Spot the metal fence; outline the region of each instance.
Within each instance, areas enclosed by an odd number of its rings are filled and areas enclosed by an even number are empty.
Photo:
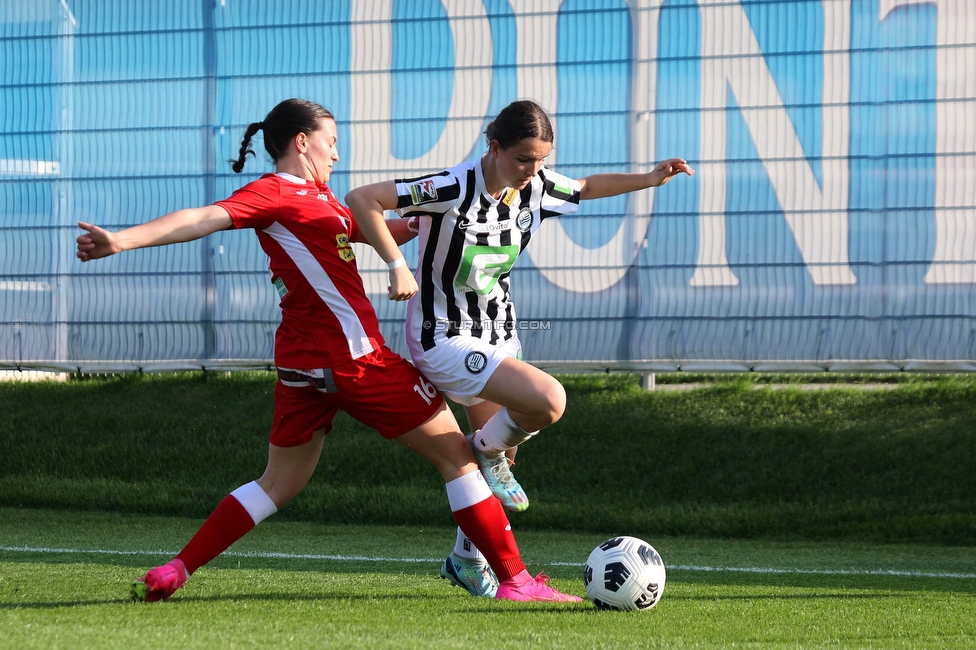
[[[551,110],[557,134],[550,166],[576,178],[600,171],[644,171],[664,156],[686,157],[699,173],[656,190],[585,203],[579,214],[545,224],[511,275],[528,360],[553,369],[720,370],[975,370],[976,356],[976,4],[965,0],[371,0],[323,1],[191,0],[151,3],[112,0],[4,0],[0,10],[0,368],[97,371],[264,367],[270,364],[278,303],[256,238],[249,232],[223,232],[194,243],[131,252],[82,266],[73,256],[77,220],[122,229],[179,208],[209,204],[272,167],[262,155],[240,176],[229,169],[245,127],[286,97],[308,97],[337,114],[341,159],[330,183],[338,196],[363,183],[437,170],[482,153],[484,125],[513,98],[531,97]],[[386,268],[371,251],[359,250],[359,264],[391,347],[403,353],[403,305],[386,301]],[[416,244],[406,245],[407,260],[416,259]]]

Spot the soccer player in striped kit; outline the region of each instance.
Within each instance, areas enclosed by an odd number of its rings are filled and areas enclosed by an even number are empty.
[[[365,234],[382,258],[395,269],[389,295],[394,301],[408,298],[407,341],[414,364],[446,395],[464,406],[473,433],[469,435],[478,463],[492,490],[507,509],[518,512],[527,509],[529,500],[509,469],[515,448],[561,417],[565,407],[565,393],[559,381],[522,360],[509,279],[513,264],[546,219],[576,212],[580,199],[597,199],[662,185],[679,173],[695,174],[685,160],[676,158],[663,161],[647,174],[606,173],[573,180],[543,166],[555,140],[551,123],[543,108],[531,101],[521,99],[504,108],[485,130],[488,149],[480,158],[424,177],[383,182],[352,190],[345,198]],[[475,595],[492,595],[497,581],[474,541],[459,530],[455,548],[442,566],[441,575]],[[402,263],[402,256],[384,218],[384,210],[396,210],[402,216],[418,217],[420,261],[414,275]]]
[[[338,157],[336,124],[332,113],[311,101],[292,99],[279,103],[263,121],[248,125],[234,170],[241,172],[254,134],[263,129],[265,146],[277,170],[238,189],[231,197],[206,207],[180,210],[115,233],[84,222],[79,224],[86,232],[77,238],[78,257],[84,262],[131,249],[190,241],[227,228],[254,229],[269,259],[271,279],[281,298],[282,321],[276,333],[274,354],[278,375],[267,468],[261,477],[236,489],[222,501],[174,560],[150,570],[133,584],[134,598],[153,602],[169,598],[196,571],[297,495],[312,476],[336,411],[340,409],[430,461],[444,476],[450,506],[460,528],[481,547],[501,580],[494,595],[499,599],[577,602],[582,599],[552,589],[543,573],[533,579],[523,564],[504,509],[486,485],[470,447],[442,396],[414,367],[385,346],[374,309],[367,299],[350,241],[367,242],[347,207],[341,205],[326,184]],[[403,219],[391,225],[394,247],[414,237]]]

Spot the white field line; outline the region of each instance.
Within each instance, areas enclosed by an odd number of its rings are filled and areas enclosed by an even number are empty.
[[[976,578],[976,573],[932,572],[885,569],[793,569],[758,567],[728,567],[697,565],[668,565],[667,570],[674,571],[715,572],[777,574],[846,575],[970,579]],[[417,558],[343,555],[327,554],[296,554],[273,552],[223,552],[223,556],[233,557],[310,560],[325,560],[345,562],[380,562],[423,563],[440,564],[443,560],[435,558]],[[0,552],[17,552],[39,554],[84,554],[126,556],[154,556],[172,557],[177,554],[172,551],[148,551],[142,550],[132,551],[97,549],[78,549],[39,547],[12,547],[0,546]],[[583,567],[583,562],[549,562],[540,564],[548,566]]]

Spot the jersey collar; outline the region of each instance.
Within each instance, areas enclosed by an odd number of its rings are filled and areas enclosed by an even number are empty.
[[[492,205],[494,206],[498,204],[500,200],[491,196],[487,191],[483,168],[483,161],[485,154],[483,154],[474,165],[476,177],[476,188],[480,195]],[[505,192],[501,195],[504,196]]]
[[[296,176],[286,172],[277,172],[276,175],[284,179],[296,184],[306,184],[309,182],[307,180]]]

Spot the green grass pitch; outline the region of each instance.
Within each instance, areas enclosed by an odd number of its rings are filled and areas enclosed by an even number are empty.
[[[167,560],[199,525],[199,520],[96,513],[0,508],[0,647],[7,648],[492,648],[970,648],[976,644],[976,554],[964,547],[826,542],[725,541],[672,538],[648,539],[661,553],[670,569],[664,597],[655,609],[637,613],[598,612],[588,601],[578,605],[520,604],[473,598],[437,577],[438,559],[449,551],[454,531],[444,528],[327,525],[301,522],[265,522],[210,565],[200,570],[169,602],[149,604],[128,601],[128,584],[148,567]],[[546,571],[559,589],[584,595],[580,567],[591,549],[604,538],[597,533],[533,532],[518,535],[531,571]]]

